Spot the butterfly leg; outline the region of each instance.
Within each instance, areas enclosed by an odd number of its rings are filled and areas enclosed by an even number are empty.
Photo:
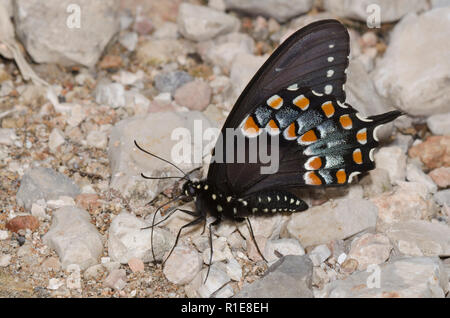
[[[210,257],[209,264],[206,277],[204,282],[205,284],[209,275],[210,269],[212,262],[213,254],[213,250],[212,231],[212,226],[216,226],[216,225],[220,224],[221,220],[220,218],[217,218],[214,222],[210,223],[208,227],[209,229],[209,237],[210,253]],[[205,223],[206,225],[206,222]]]
[[[163,266],[167,260],[171,255],[173,251],[177,244],[180,237],[181,233],[183,229],[194,225],[197,224],[203,220],[204,220],[204,216],[202,215],[201,215],[192,221],[184,225],[179,229],[175,242],[166,259],[163,263]]]
[[[254,242],[258,252],[262,258],[266,263],[268,263],[264,256],[260,250],[256,240],[254,234],[251,224],[251,223],[249,218],[245,218],[249,226],[250,233],[251,237]]]

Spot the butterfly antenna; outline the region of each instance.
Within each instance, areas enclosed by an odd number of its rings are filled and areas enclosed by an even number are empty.
[[[210,271],[211,266],[212,264],[213,254],[213,250],[212,231],[212,226],[218,225],[221,221],[221,219],[217,218],[214,222],[210,223],[208,227],[209,231],[209,238],[210,252],[210,256],[207,273],[203,284],[206,284]],[[205,225],[206,223],[206,218],[205,220]]]
[[[187,180],[185,176],[179,177],[180,176],[175,176],[159,177],[153,177],[147,176],[142,173],[141,172],[141,176],[145,179],[154,180],[159,179],[163,180],[161,179],[185,179]]]
[[[169,164],[174,167],[178,170],[183,174],[185,178],[188,178],[188,175],[182,170],[177,166],[171,162],[148,151],[139,146],[135,139],[134,142],[134,143],[137,148],[143,152],[160,160]]]

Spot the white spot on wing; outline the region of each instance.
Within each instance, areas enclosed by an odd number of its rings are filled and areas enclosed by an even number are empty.
[[[372,162],[374,161],[374,154],[375,148],[372,148],[369,152],[369,157]]]
[[[331,56],[327,58],[328,62],[333,62],[334,61],[334,57]]]
[[[315,92],[317,91],[312,90],[312,93],[315,95],[321,97],[319,96],[323,96],[323,94],[321,93]]]
[[[326,94],[331,94],[331,93],[333,90],[333,86],[329,84],[330,85],[326,85],[324,88],[325,95]]]
[[[334,74],[334,70],[331,70],[331,69],[327,71],[327,77],[329,78],[333,76]]]
[[[357,113],[355,114],[358,119],[365,122],[371,122],[374,121],[363,116],[359,113]]]
[[[329,47],[330,49],[335,47],[335,45],[334,44],[330,44]]]
[[[298,84],[292,84],[294,85],[291,85],[286,89],[290,91],[295,91],[299,89],[299,88]]]
[[[378,130],[383,126],[382,124],[380,125],[375,127],[375,129],[373,131],[373,136],[374,140],[378,142],[379,141],[378,132]]]
[[[361,172],[356,171],[352,172],[349,176],[348,183],[351,183],[353,178],[358,175],[362,173]]]

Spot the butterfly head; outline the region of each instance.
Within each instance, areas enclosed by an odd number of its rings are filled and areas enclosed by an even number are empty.
[[[197,196],[199,191],[201,188],[201,183],[197,180],[189,180],[185,182],[182,189],[182,193],[186,196],[192,198]]]

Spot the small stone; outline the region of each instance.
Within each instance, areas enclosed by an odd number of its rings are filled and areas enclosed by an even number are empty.
[[[411,220],[428,219],[436,213],[436,207],[430,199],[426,196],[428,192],[425,186],[424,194],[420,189],[421,184],[409,182],[403,182],[393,193],[387,192],[370,200],[378,207],[377,231],[382,232],[388,228],[390,224]]]
[[[32,232],[36,230],[39,226],[39,222],[37,218],[33,216],[29,215],[25,216],[17,216],[10,220],[6,223],[6,228],[12,232],[16,232],[16,234],[19,230],[26,229],[30,229]]]
[[[352,258],[346,258],[346,260],[342,263],[341,268],[341,270],[348,274],[352,273],[357,269],[359,264],[358,261]]]
[[[331,256],[331,252],[327,246],[325,245],[319,245],[314,248],[308,255],[310,258],[314,266],[319,266]]]
[[[81,270],[78,264],[72,264],[68,266],[66,270],[71,274],[67,277],[66,281],[66,285],[68,289],[81,289],[81,274],[80,276]]]
[[[450,136],[430,136],[423,142],[410,148],[409,155],[414,158],[417,157],[430,169],[433,169],[441,167],[446,167],[450,166]]]
[[[390,147],[384,147],[380,149],[375,154],[375,163],[377,167],[385,170],[389,173],[390,179],[394,184],[398,181],[404,181],[406,176],[406,156],[400,147],[392,146]]]
[[[450,113],[449,112],[442,114],[432,115],[427,118],[427,125],[431,132],[435,135],[450,135]]]
[[[450,167],[441,167],[433,170],[428,174],[435,183],[441,188],[446,188],[450,186]]]
[[[61,263],[60,263],[58,258],[56,257],[49,257],[42,263],[40,267],[43,271],[47,272],[49,271],[58,272],[61,268]]]
[[[211,39],[219,35],[238,30],[240,25],[239,20],[233,16],[224,13],[207,7],[186,3],[182,3],[179,8],[178,18],[177,19],[179,31],[185,38],[196,41],[203,41]]]
[[[46,208],[38,204],[34,203],[33,203],[31,208],[31,212],[32,216],[33,216],[37,218],[41,218],[46,219],[49,217],[46,213]]]
[[[392,249],[392,245],[390,242],[388,237],[382,234],[375,234],[367,233],[357,238],[352,241],[351,248],[348,257],[357,261],[358,263],[358,270],[366,270],[367,266],[374,264],[380,264],[384,262],[389,258],[390,252]]]
[[[79,105],[76,105],[71,108],[71,114],[67,121],[68,124],[73,127],[77,127],[79,124],[85,120],[88,114],[87,110],[83,106]]]
[[[53,217],[52,224],[49,231],[43,236],[43,242],[50,247],[55,249],[61,261],[64,270],[69,264],[78,264],[82,270],[90,266],[96,264],[103,250],[102,238],[97,229],[91,222],[90,214],[85,211],[71,206],[65,206],[53,212]]]
[[[13,145],[15,140],[17,139],[17,135],[15,134],[15,130],[12,128],[0,128],[0,145]]]
[[[128,51],[133,52],[136,48],[138,41],[138,34],[135,32],[128,32],[119,37],[119,43],[127,49]]]
[[[143,272],[144,270],[144,264],[141,259],[135,258],[131,258],[128,262],[128,264],[133,273],[139,272]]]
[[[58,289],[64,285],[64,281],[62,279],[52,278],[51,278],[47,287],[47,289],[53,290],[57,290]]]
[[[142,64],[155,65],[159,65],[166,64],[177,59],[175,58],[180,55],[183,51],[183,47],[178,40],[165,38],[161,39],[149,40],[139,45],[137,51],[136,56],[138,61]]]
[[[65,137],[63,133],[57,128],[54,128],[49,136],[49,139],[48,144],[51,152],[56,152],[59,146],[65,143]]]
[[[192,76],[186,72],[182,71],[176,71],[172,72],[159,74],[155,77],[155,85],[156,89],[160,92],[165,92],[174,93],[176,89],[193,80]]]
[[[264,251],[264,255],[266,259],[270,265],[279,259],[278,253],[281,257],[289,255],[304,255],[305,251],[297,239],[283,238],[281,239],[271,240],[267,241]]]
[[[392,190],[392,185],[390,179],[389,173],[384,169],[376,167],[376,169],[369,171],[369,173],[361,179],[360,183],[363,187],[364,191],[364,195],[367,197],[373,197],[381,194],[388,191]]]
[[[437,191],[437,187],[430,176],[426,175],[422,170],[414,164],[410,163],[408,163],[406,169],[406,176],[407,180],[413,182],[417,182],[425,185],[430,193],[434,193]]]
[[[100,61],[99,66],[100,69],[113,70],[120,68],[122,65],[122,58],[119,56],[111,55],[107,55]]]
[[[134,31],[135,31],[140,35],[146,35],[152,32],[154,28],[154,27],[150,19],[144,16],[138,16],[133,27]]]
[[[100,207],[102,205],[99,201],[99,197],[97,194],[93,193],[82,193],[75,198],[76,205],[86,210],[94,210]]]
[[[153,33],[153,37],[157,39],[177,39],[179,35],[178,34],[178,27],[176,23],[170,22],[165,22]]]
[[[406,258],[398,258],[387,263],[379,265],[370,271],[358,271],[349,276],[344,280],[335,280],[325,285],[323,289],[317,292],[315,296],[319,298],[333,298],[337,297],[342,298],[349,298],[358,297],[365,298],[369,297],[374,298],[428,298],[433,297],[444,298],[445,294],[448,290],[448,277],[444,267],[439,258],[419,257],[408,257]]]
[[[450,189],[445,189],[447,190],[438,191],[434,196],[434,198],[439,205],[443,206],[448,205],[446,206],[450,206]]]
[[[83,275],[84,279],[89,280],[97,280],[104,272],[104,268],[102,264],[97,264],[89,267],[85,270]]]
[[[208,84],[202,81],[197,80],[195,81],[189,82],[178,88],[175,92],[174,98],[178,105],[184,106],[192,110],[202,111],[208,106],[211,99],[211,89]]]
[[[11,255],[7,254],[0,253],[0,269],[1,267],[5,267],[9,266],[11,258],[12,258]]]
[[[68,196],[61,196],[56,200],[48,200],[46,203],[48,208],[53,209],[58,209],[65,206],[75,206],[75,202],[73,198]]]
[[[252,0],[243,1],[235,0],[225,0],[226,7],[230,10],[235,10],[256,16],[260,15],[267,17],[272,17],[279,22],[286,22],[293,18],[309,11],[313,4],[313,0],[264,0],[266,1]]]
[[[312,298],[313,294],[311,288],[312,282],[313,266],[311,261],[307,255],[299,256],[290,255],[282,258],[270,267],[266,272],[262,278],[243,288],[236,296],[239,298],[257,298],[261,297],[266,298]]]
[[[119,291],[126,287],[127,281],[126,271],[123,269],[116,269],[111,272],[107,277],[104,282],[105,286]]]
[[[9,236],[8,231],[2,230],[0,230],[0,240],[5,240],[9,238]]]
[[[240,281],[242,277],[242,269],[240,265],[234,258],[229,258],[231,259],[228,259],[225,267],[227,275],[234,281]]]
[[[396,245],[399,251],[403,254],[413,256],[437,256],[446,257],[450,256],[450,228],[448,225],[420,220],[413,220],[411,221],[401,222],[393,224],[386,232],[386,234]]]
[[[229,248],[225,237],[220,237],[218,238],[213,240],[213,252],[212,263],[224,261],[225,260],[233,257],[230,248]],[[203,251],[202,255],[203,261],[206,264],[210,264],[210,260],[211,252],[210,248],[208,248]]]
[[[202,264],[202,260],[200,256],[197,251],[192,248],[188,246],[176,246],[171,255],[167,260],[164,267],[163,272],[166,278],[171,282],[178,285],[183,285],[189,283],[197,274],[201,269]]]
[[[122,212],[113,219],[109,228],[108,247],[108,254],[112,260],[125,264],[132,258],[136,258],[141,259],[144,263],[153,261],[151,242],[151,229],[141,230],[149,225],[131,213]],[[157,261],[161,261],[165,253],[171,249],[176,238],[168,231],[157,227],[153,232],[153,240],[155,257]]]
[[[106,133],[102,131],[98,131],[94,130],[89,133],[86,140],[87,140],[87,144],[88,146],[97,148],[102,149],[106,149],[108,138]]]
[[[95,97],[96,103],[102,105],[102,104],[107,105],[113,108],[117,108],[126,106],[125,89],[123,85],[118,83],[112,83],[106,80],[101,80],[97,86],[94,93]]]
[[[303,247],[324,244],[337,239],[344,239],[369,228],[373,228],[376,226],[377,212],[377,207],[369,201],[361,199],[343,199],[330,203],[326,203],[320,206],[313,207],[301,213],[297,213],[292,215],[286,227],[286,234],[293,238],[297,239]]]
[[[200,297],[204,298],[208,298],[219,289],[230,281],[230,279],[226,273],[222,268],[221,263],[216,263],[211,265],[209,271],[208,279],[205,281],[208,270],[209,269],[205,269],[201,271],[201,282],[205,282],[201,286],[197,291]]]

